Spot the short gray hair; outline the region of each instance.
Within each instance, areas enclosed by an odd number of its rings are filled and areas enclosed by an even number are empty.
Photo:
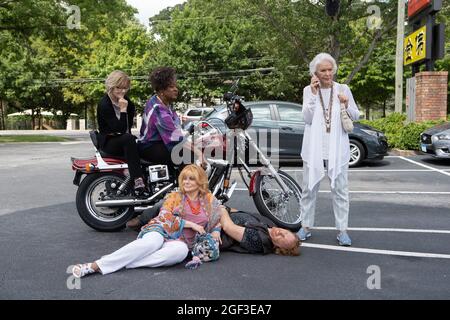
[[[336,74],[337,70],[337,64],[335,60],[330,54],[326,53],[318,53],[310,63],[309,65],[310,75],[314,75],[317,70],[318,65],[322,63],[324,61],[328,61],[332,63],[333,67],[333,75]]]
[[[128,75],[124,72],[119,70],[115,70],[109,74],[105,82],[105,86],[108,93],[110,93],[112,89],[121,85],[124,85],[128,87],[128,89],[129,89],[131,85],[131,81]]]

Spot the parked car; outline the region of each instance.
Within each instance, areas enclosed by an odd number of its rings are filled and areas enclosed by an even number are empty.
[[[423,132],[420,136],[421,146],[421,150],[423,153],[430,154],[437,158],[450,159],[450,122],[448,122],[443,124],[433,127]]]
[[[184,127],[189,123],[193,121],[197,121],[199,120],[214,109],[210,107],[200,108],[201,107],[198,107],[194,108],[190,108],[182,115],[181,120],[183,127]]]
[[[246,102],[245,105],[251,108],[253,115],[253,123],[249,129],[254,129],[258,132],[263,129],[267,131],[267,147],[259,146],[263,152],[270,156],[271,152],[270,140],[271,142],[270,129],[279,129],[279,148],[278,152],[280,161],[287,162],[296,162],[301,160],[301,149],[305,125],[302,112],[302,105],[294,103],[279,101],[257,101],[255,102]],[[349,134],[351,156],[350,163],[350,167],[354,167],[360,165],[362,161],[367,159],[374,160],[382,160],[387,153],[388,146],[386,136],[381,132],[369,126],[355,122],[353,132]],[[227,116],[227,110],[225,106],[218,106],[203,118],[206,120],[216,118],[225,119]]]

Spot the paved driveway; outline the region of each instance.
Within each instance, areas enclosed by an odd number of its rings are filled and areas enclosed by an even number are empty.
[[[368,163],[357,169],[351,169],[349,174],[351,199],[350,216],[350,232],[354,245],[348,249],[337,246],[328,181],[323,181],[317,204],[316,228],[311,239],[303,244],[301,257],[292,257],[248,255],[223,252],[218,262],[205,264],[197,271],[186,270],[182,265],[169,268],[145,269],[122,271],[106,276],[97,275],[82,279],[76,284],[66,271],[71,264],[89,261],[111,252],[135,238],[137,234],[127,229],[117,233],[99,233],[86,226],[77,215],[74,200],[76,189],[72,184],[73,173],[70,168],[69,156],[87,156],[93,152],[89,143],[79,141],[70,143],[24,144],[0,145],[0,196],[2,205],[0,209],[0,242],[0,299],[242,299],[448,299],[450,295],[450,200],[450,163],[435,161],[425,156],[389,157],[381,162]],[[245,210],[256,210],[241,184],[230,204]],[[302,167],[283,168],[301,181]]]

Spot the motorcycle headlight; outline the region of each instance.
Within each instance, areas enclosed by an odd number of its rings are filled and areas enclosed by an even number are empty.
[[[436,136],[438,140],[450,140],[450,133],[446,133],[448,134],[440,134]]]
[[[383,136],[383,134],[377,131],[366,129],[360,129],[364,132],[370,135],[377,137]]]

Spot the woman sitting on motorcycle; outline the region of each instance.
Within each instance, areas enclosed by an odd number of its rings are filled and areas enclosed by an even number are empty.
[[[136,141],[136,137],[131,134],[131,129],[135,113],[135,107],[132,102],[126,95],[130,88],[130,79],[124,72],[116,70],[111,73],[107,78],[105,82],[107,92],[100,101],[97,108],[97,118],[99,129],[98,139],[99,147],[104,152],[117,156],[125,156],[131,177],[134,181],[134,186],[135,190],[138,194],[144,192],[145,188]]]
[[[175,159],[181,156],[175,152],[179,152],[181,148],[174,149],[179,143],[183,143],[183,146],[190,156],[190,150],[194,151],[203,165],[205,163],[201,151],[188,144],[184,144],[183,139],[186,133],[182,130],[180,119],[171,105],[178,98],[178,92],[176,74],[175,68],[167,67],[159,67],[152,71],[150,78],[151,85],[156,94],[151,97],[146,104],[144,111],[138,146],[141,157],[146,160],[158,164],[164,164],[169,166],[171,172],[173,172],[173,164]]]
[[[179,177],[180,191],[170,193],[166,198],[158,216],[150,221],[141,231],[136,240],[109,255],[103,257],[95,262],[75,265],[72,273],[77,277],[82,277],[89,274],[99,272],[105,275],[124,268],[152,267],[169,266],[182,262],[188,256],[188,251],[193,245],[197,233],[204,234],[208,231],[216,241],[220,241],[220,219],[225,210],[211,193],[208,188],[208,180],[205,172],[201,167],[194,165],[188,165],[182,171]]]

